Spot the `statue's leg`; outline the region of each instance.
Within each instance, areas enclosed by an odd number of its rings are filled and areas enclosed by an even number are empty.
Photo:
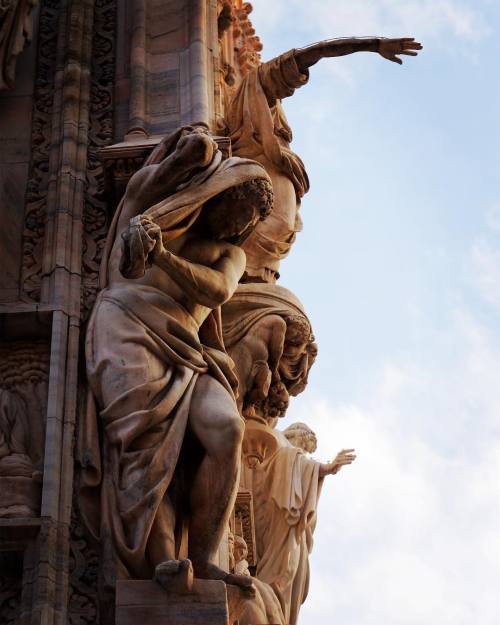
[[[220,579],[246,587],[251,587],[251,578],[245,576],[229,575],[212,564],[234,505],[239,482],[241,444],[244,431],[244,423],[237,410],[234,400],[219,382],[209,375],[202,375],[197,381],[192,400],[189,421],[191,429],[205,451],[205,455],[196,474],[190,494],[191,512],[188,553],[193,565],[195,577]]]

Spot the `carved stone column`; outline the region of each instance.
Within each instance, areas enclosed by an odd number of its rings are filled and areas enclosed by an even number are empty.
[[[17,554],[22,582],[22,594],[14,622],[29,625],[43,623],[47,625],[68,623],[68,610],[70,530],[73,483],[73,443],[77,402],[83,243],[89,133],[93,34],[95,0],[45,0],[40,9],[41,29],[33,116],[31,177],[28,184],[26,221],[30,239],[25,238],[25,257],[31,263],[24,273],[26,290],[23,300],[0,307],[2,349],[14,367],[16,353],[23,357],[17,365],[20,379],[11,383],[5,375],[0,382],[4,394],[10,392],[8,411],[24,412],[27,424],[32,424],[25,436],[30,443],[28,455],[41,477],[41,502],[32,510],[34,518],[27,520],[25,506],[9,514],[7,491],[2,491],[2,508],[7,504],[7,512],[0,521],[0,550],[8,554]],[[11,437],[9,455],[16,456],[15,441],[7,418],[6,435]],[[45,363],[43,376],[31,373],[37,362]],[[39,458],[31,448],[35,439],[42,449]],[[16,416],[14,428],[23,422]]]

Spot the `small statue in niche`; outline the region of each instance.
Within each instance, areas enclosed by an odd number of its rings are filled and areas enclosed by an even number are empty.
[[[191,558],[195,577],[225,580],[253,593],[252,579],[222,571],[212,563],[230,514],[238,486],[243,422],[237,410],[233,392],[236,384],[231,361],[223,348],[219,308],[233,293],[244,270],[245,256],[239,246],[257,224],[272,208],[272,187],[262,165],[239,157],[225,159],[203,125],[183,127],[165,138],[130,181],[110,229],[100,275],[102,287],[88,325],[86,350],[88,378],[93,395],[79,437],[82,509],[91,529],[102,538],[105,582],[111,588],[116,578],[149,579],[170,560]]]
[[[38,0],[0,0],[0,90],[5,89],[10,89],[14,87],[15,77],[16,58],[31,41],[33,28],[33,9],[38,4]]]
[[[35,466],[30,454],[30,429],[28,421],[26,404],[18,394],[10,390],[0,388],[0,517],[30,517],[39,515],[41,483],[42,474]]]
[[[235,562],[234,567],[234,572],[237,574],[250,576],[249,565],[247,558],[248,554],[248,548],[245,540],[240,536],[236,535],[234,538],[234,558]]]
[[[237,619],[236,624],[241,625],[262,625],[269,623],[276,625],[286,625],[279,601],[273,589],[268,585],[253,576],[252,579],[256,592],[255,597],[235,597],[233,592],[229,594],[230,613]],[[230,569],[236,574],[251,577],[247,559],[248,553],[247,543],[242,536],[229,534],[229,549]]]
[[[29,454],[29,428],[26,405],[19,395],[6,389],[0,389],[0,476],[9,476],[32,477],[37,473]]]
[[[412,38],[398,38],[394,39],[379,37],[357,38],[353,37],[323,41],[301,49],[293,49],[249,71],[243,79],[236,93],[226,105],[225,116],[221,123],[221,131],[231,137],[233,154],[254,159],[263,164],[271,178],[275,195],[275,207],[271,216],[264,222],[258,225],[243,246],[247,259],[244,282],[275,282],[279,277],[280,260],[287,256],[302,225],[299,210],[302,196],[309,190],[309,182],[304,163],[290,148],[292,133],[281,105],[281,99],[292,96],[296,90],[309,81],[309,68],[324,58],[337,57],[364,51],[377,53],[385,59],[401,64],[400,55],[416,56],[423,46]]]
[[[317,507],[324,477],[334,475],[344,466],[351,464],[356,458],[353,449],[341,450],[331,463],[320,463],[305,454],[316,451],[316,435],[305,423],[295,423],[282,432],[273,430],[277,444],[270,454],[265,455],[262,463],[251,469],[243,463],[242,485],[252,491],[254,500],[255,529],[258,560],[255,576],[273,589],[280,603],[287,624],[296,625],[300,608],[307,596],[309,581],[309,555],[312,549]],[[270,428],[276,424],[277,419],[269,420]]]

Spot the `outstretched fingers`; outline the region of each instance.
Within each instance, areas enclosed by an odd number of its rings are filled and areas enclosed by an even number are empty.
[[[400,55],[409,56],[417,56],[419,51],[423,49],[422,44],[413,38],[407,38],[387,39],[381,38],[379,45],[379,52],[381,56],[392,62],[402,65],[403,61],[399,57]]]

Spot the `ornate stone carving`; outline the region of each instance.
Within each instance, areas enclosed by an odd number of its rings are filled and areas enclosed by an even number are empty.
[[[236,92],[238,86],[250,69],[255,68],[260,64],[260,52],[263,46],[255,32],[249,18],[252,8],[250,3],[239,0],[218,0],[217,6],[218,16],[219,55],[215,66],[220,78],[215,90],[216,112],[221,116]]]
[[[45,408],[47,401],[48,368],[49,354],[46,342],[31,343],[13,342],[0,344],[0,518],[38,516],[39,512],[45,436]]]
[[[96,0],[94,7],[94,23],[92,75],[87,175],[87,184],[83,222],[84,230],[82,264],[82,311],[84,320],[93,306],[99,285],[99,268],[110,220],[110,202],[111,198],[105,185],[104,166],[100,156],[101,150],[113,141],[113,92],[115,85],[115,75],[117,0]]]
[[[88,533],[81,520],[80,511],[75,496],[73,504],[70,532],[70,589],[68,609],[70,625],[94,625],[100,622],[99,615],[98,582],[100,563],[100,556],[98,551],[89,539]]]
[[[2,0],[0,3],[0,90],[14,88],[15,78],[16,58],[31,41],[33,28],[33,18],[32,14],[34,7],[38,4],[38,0]]]
[[[39,15],[38,50],[32,118],[32,131],[30,175],[26,190],[25,221],[23,241],[22,289],[24,296],[39,302],[40,295],[43,242],[45,231],[47,195],[49,180],[49,154],[52,138],[52,113],[54,93],[54,78],[57,52],[58,28],[61,0],[42,0]]]
[[[244,538],[248,552],[247,556],[249,567],[255,567],[257,563],[257,559],[255,535],[255,526],[253,506],[253,496],[250,490],[240,488],[237,495],[235,506],[234,517],[235,521],[234,534]]]
[[[240,72],[244,76],[252,69],[258,67],[261,61],[260,51],[264,48],[253,27],[252,23],[249,17],[253,9],[251,3],[247,2],[239,2],[234,8],[235,19],[233,21],[233,35]]]

